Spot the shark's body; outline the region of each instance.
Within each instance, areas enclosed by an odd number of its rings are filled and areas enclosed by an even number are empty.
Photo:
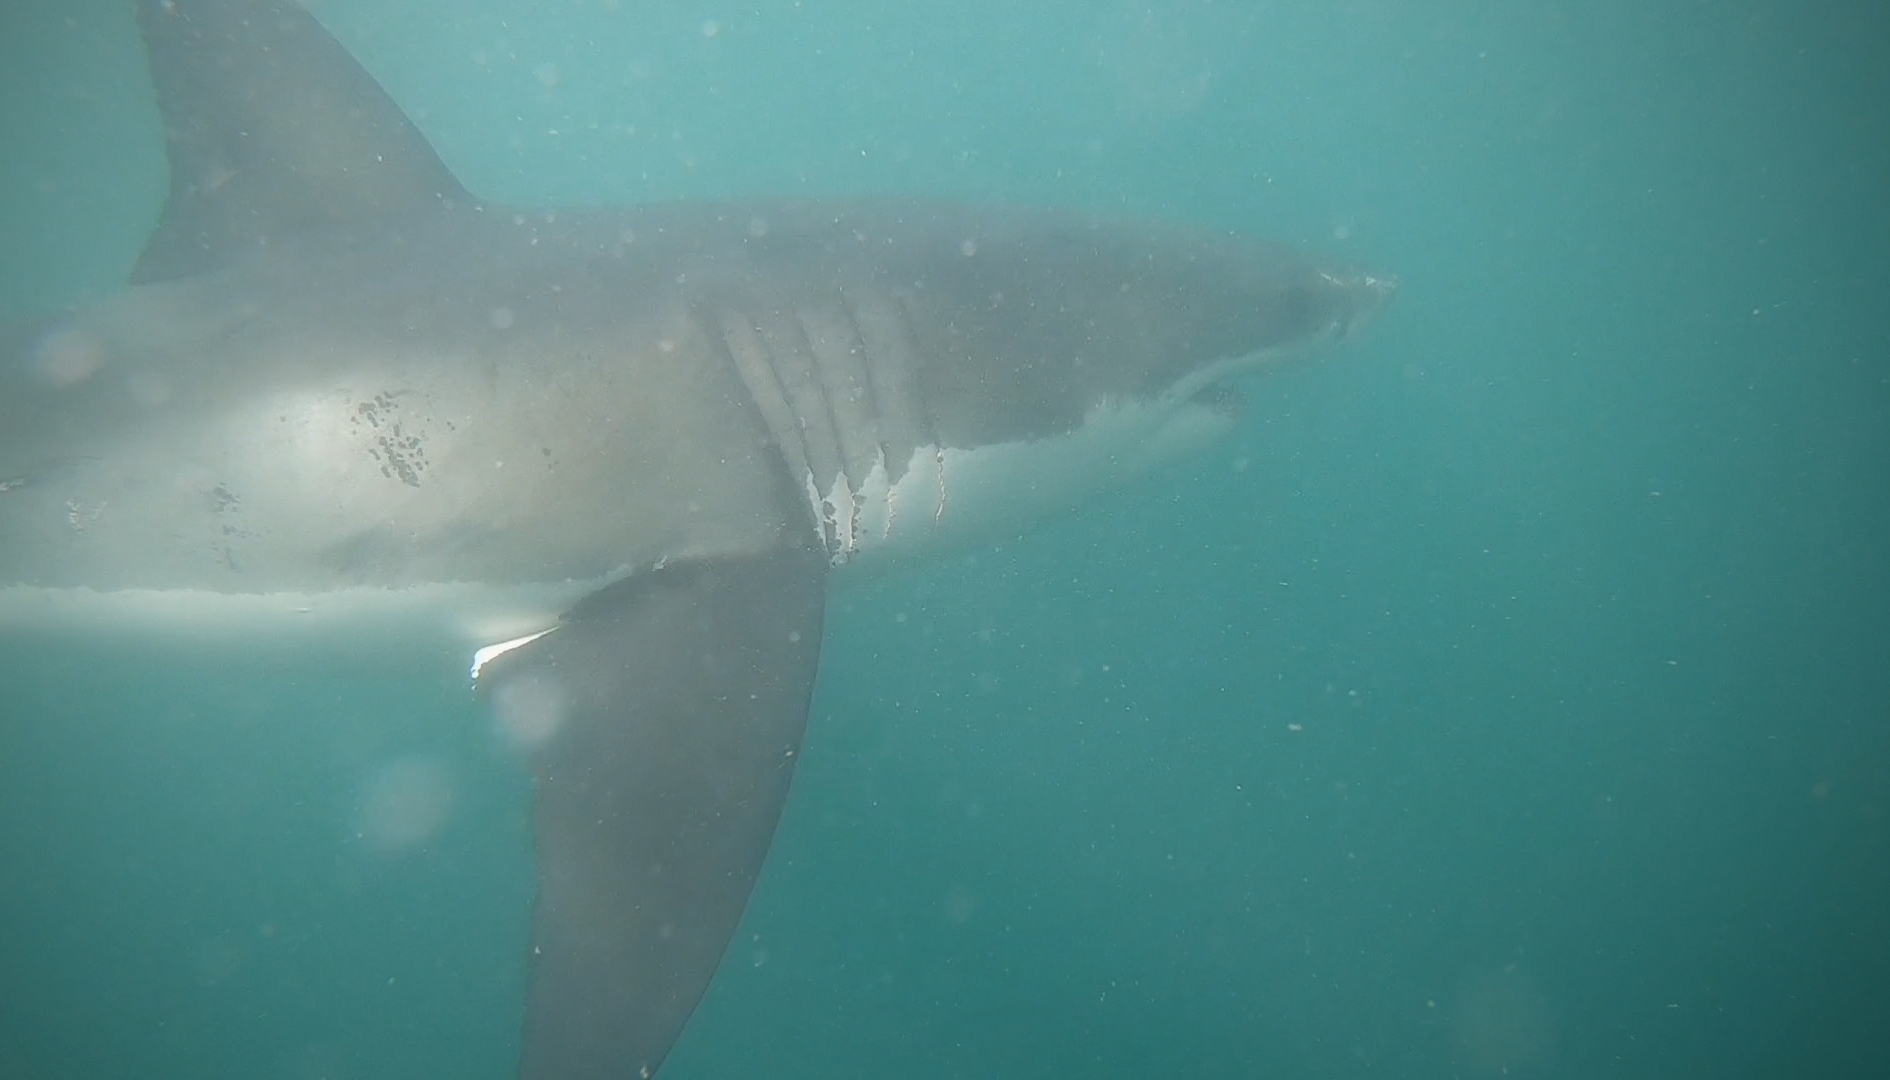
[[[1053,214],[904,201],[659,205],[613,214],[554,215],[489,207],[466,195],[367,75],[302,11],[277,0],[152,0],[140,13],[172,145],[172,200],[128,291],[54,327],[0,377],[0,629],[205,639],[217,647],[467,663],[533,759],[540,882],[522,1076],[639,1077],[660,1063],[718,964],[766,850],[788,783],[817,663],[825,585],[835,569],[1004,530],[1209,441],[1236,423],[1227,380],[1355,325],[1390,294],[1385,281],[1256,241]]]

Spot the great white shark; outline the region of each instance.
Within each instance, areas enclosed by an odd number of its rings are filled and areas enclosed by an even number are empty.
[[[616,212],[550,213],[496,206],[468,194],[384,91],[313,18],[289,0],[139,0],[139,18],[167,135],[169,202],[123,293],[69,313],[10,356],[0,377],[0,629],[168,642],[226,651],[465,665],[531,763],[537,885],[519,1075],[532,1080],[648,1077],[661,1063],[717,969],[764,859],[787,793],[815,679],[829,578],[999,533],[1208,444],[1238,424],[1237,380],[1354,330],[1392,295],[1392,280],[1271,243],[1180,226],[1104,221],[1074,214],[901,199],[649,205]]]

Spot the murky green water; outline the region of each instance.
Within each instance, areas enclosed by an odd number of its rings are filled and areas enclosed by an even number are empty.
[[[1881,293],[1890,265],[1890,46],[1869,5],[1160,4],[570,3],[327,0],[315,9],[409,108],[476,193],[532,205],[889,190],[1067,204],[1240,227],[1351,254],[1404,277],[1398,302],[1355,349],[1253,386],[1249,426],[1224,449],[1012,543],[837,595],[812,731],[776,850],[729,962],[663,1077],[1872,1077],[1890,1072],[1890,330]],[[505,1078],[513,1067],[531,889],[525,782],[454,675],[239,670],[10,640],[0,679],[0,1076],[28,1078]],[[163,197],[161,146],[128,3],[85,0],[0,21],[0,306],[12,317],[116,289]]]

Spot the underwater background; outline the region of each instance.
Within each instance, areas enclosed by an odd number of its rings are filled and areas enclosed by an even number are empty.
[[[525,206],[885,192],[1060,205],[1254,231],[1355,258],[1403,280],[1396,303],[1344,351],[1252,383],[1246,427],[1218,450],[994,548],[836,591],[810,733],[780,834],[735,946],[661,1077],[1667,1078],[1890,1077],[1890,20],[1871,2],[1352,0],[895,4],[814,0],[311,0],[310,7],[390,89],[475,194]],[[461,679],[385,671],[262,670],[26,640],[0,653],[0,1078],[507,1078],[515,1066],[530,901],[529,784]],[[128,0],[69,0],[0,14],[0,317],[20,320],[119,289],[164,198],[162,140]]]

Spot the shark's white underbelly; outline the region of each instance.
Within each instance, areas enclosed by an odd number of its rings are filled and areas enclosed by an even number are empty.
[[[485,650],[547,631],[580,598],[638,571],[627,565],[599,579],[516,583],[448,582],[389,587],[367,585],[320,591],[231,592],[200,588],[55,588],[24,584],[0,586],[0,633],[47,638],[70,636],[132,648],[153,647],[216,654],[236,664],[250,659],[423,664],[467,670]],[[820,496],[809,477],[809,498],[843,578],[857,567],[893,566],[933,552],[998,541],[1038,520],[1161,464],[1199,451],[1229,431],[1237,421],[1228,412],[1185,399],[1171,398],[1101,409],[1071,434],[964,449],[920,446],[896,482],[880,464],[854,492],[842,481]]]
[[[549,628],[579,598],[607,584],[609,580],[522,584],[450,583],[391,588],[365,586],[320,592],[229,593],[205,589],[126,589],[50,588],[27,585],[0,586],[0,639],[15,634],[41,641],[80,639],[110,647],[217,655],[235,664],[253,660],[272,663],[301,659],[341,665],[386,663],[441,670],[468,664],[477,649]]]

